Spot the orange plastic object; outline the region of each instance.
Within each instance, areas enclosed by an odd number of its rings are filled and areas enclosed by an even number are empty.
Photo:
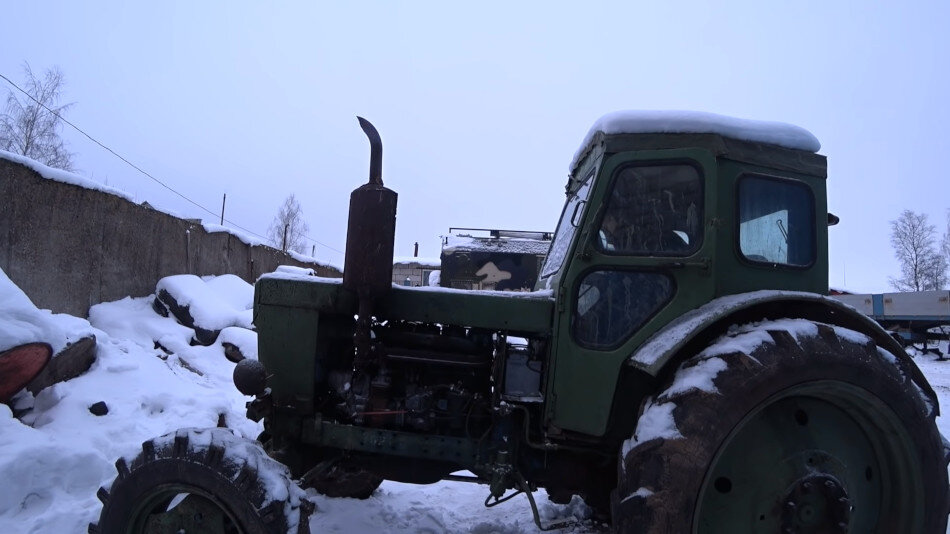
[[[30,343],[10,349],[0,354],[0,402],[7,402],[10,398],[38,375],[51,359],[52,351],[50,345],[43,343]]]

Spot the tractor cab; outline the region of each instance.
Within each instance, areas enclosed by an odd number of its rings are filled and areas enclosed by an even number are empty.
[[[566,203],[536,288],[555,290],[561,312],[555,319],[554,368],[547,384],[555,399],[592,394],[601,411],[574,410],[575,403],[549,405],[551,422],[558,427],[595,435],[605,432],[614,391],[613,384],[624,361],[652,335],[675,318],[717,297],[765,289],[827,293],[827,207],[825,201],[826,162],[816,138],[801,128],[784,124],[741,120],[705,113],[659,112],[619,112],[605,116],[595,123],[570,165]]]

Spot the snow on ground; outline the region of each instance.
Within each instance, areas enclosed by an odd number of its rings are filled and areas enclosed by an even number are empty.
[[[22,342],[40,340],[61,345],[74,335],[94,333],[98,341],[98,359],[86,374],[33,395],[21,391],[12,402],[13,410],[0,403],[0,532],[6,534],[85,533],[87,524],[98,517],[100,506],[95,490],[114,479],[114,459],[137,454],[143,441],[183,427],[214,427],[223,413],[227,425],[245,437],[256,437],[262,427],[244,418],[245,398],[230,383],[234,365],[224,357],[222,341],[239,344],[246,355],[256,354],[256,334],[248,330],[226,328],[211,346],[190,346],[193,331],[177,323],[173,317],[161,317],[150,308],[154,296],[125,299],[93,306],[89,321],[36,309],[26,296],[0,271],[0,351]],[[308,491],[317,508],[309,522],[313,533],[438,533],[515,534],[538,533],[525,495],[488,510],[482,504],[489,492],[486,486],[457,482],[443,482],[426,486],[386,482],[368,500],[330,499]],[[536,495],[543,520],[580,517],[580,525],[559,531],[577,534],[599,532],[587,519],[589,511],[577,498],[567,506],[552,504],[541,491]],[[931,381],[945,410],[950,411],[950,362],[938,362],[933,355],[920,355],[914,358]],[[109,413],[96,417],[87,408],[100,400],[107,404]],[[950,437],[950,412],[937,420],[942,432]],[[226,278],[209,285],[241,287]],[[243,301],[236,290],[227,297]]]

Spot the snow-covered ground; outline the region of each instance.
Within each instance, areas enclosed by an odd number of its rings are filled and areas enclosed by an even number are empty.
[[[97,360],[85,374],[41,391],[36,396],[24,391],[15,396],[9,407],[0,403],[0,533],[85,533],[88,523],[97,519],[101,507],[95,491],[115,476],[114,459],[135,454],[143,441],[182,427],[215,427],[221,419],[240,435],[255,438],[262,428],[244,417],[246,397],[236,391],[230,379],[235,365],[224,356],[223,341],[237,345],[247,357],[256,357],[256,338],[252,331],[241,328],[240,310],[248,306],[248,286],[229,278],[208,281],[203,288],[195,279],[179,280],[203,291],[218,291],[214,316],[202,318],[212,323],[226,313],[239,318],[214,324],[224,331],[211,346],[190,345],[195,331],[153,311],[154,296],[125,299],[92,307],[89,321],[36,309],[25,295],[0,270],[0,351],[29,341],[47,341],[56,351],[86,335],[95,334],[98,348]],[[385,482],[369,500],[331,499],[309,492],[317,507],[309,522],[313,533],[435,533],[514,534],[538,532],[525,496],[487,510],[482,504],[489,492],[485,486],[450,481],[426,486]],[[573,516],[582,519],[579,525],[560,532],[594,532],[598,529],[586,519],[590,512],[577,500],[566,506],[550,503],[541,490],[537,496],[542,517],[547,520]],[[933,355],[919,355],[914,358],[930,380],[944,407],[950,407],[950,362],[938,362]],[[937,419],[942,433],[950,436],[950,414]],[[88,408],[102,400],[109,412],[98,417]]]

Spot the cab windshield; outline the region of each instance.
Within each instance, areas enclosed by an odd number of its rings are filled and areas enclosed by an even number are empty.
[[[555,235],[541,271],[540,278],[544,279],[558,272],[562,265],[579,224],[583,221],[584,213],[594,174],[593,169],[581,184],[568,198],[561,216]]]

